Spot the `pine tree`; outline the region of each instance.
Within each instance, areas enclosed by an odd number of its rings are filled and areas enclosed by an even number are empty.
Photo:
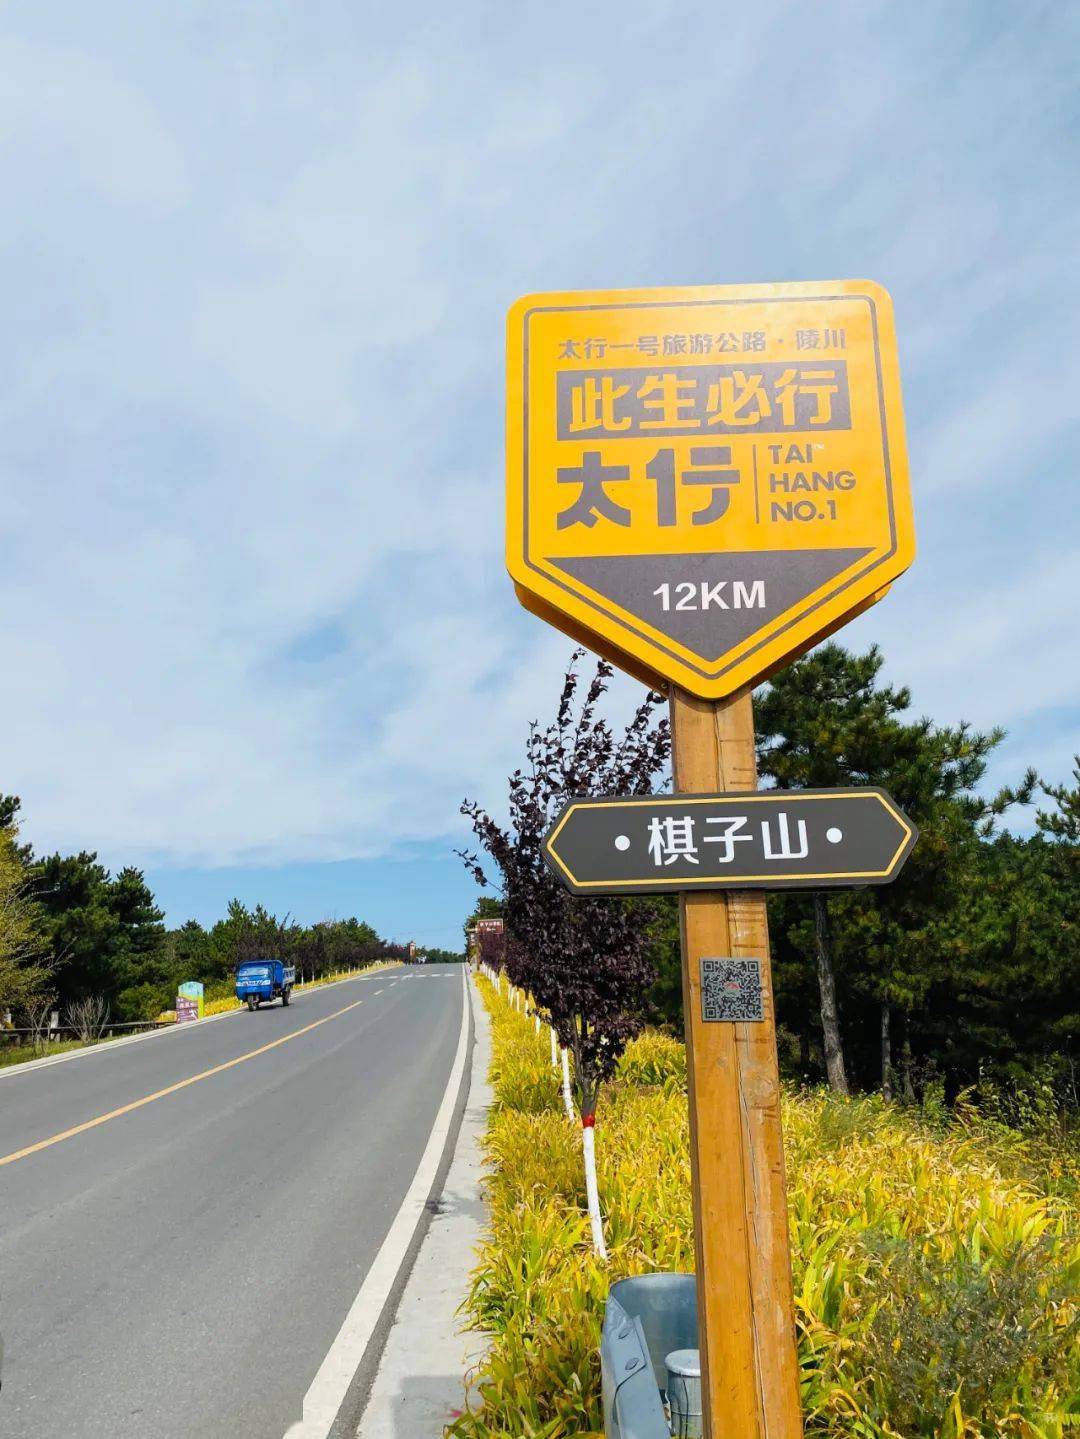
[[[784,788],[874,785],[886,788],[920,828],[920,839],[902,874],[891,886],[853,894],[818,891],[812,895],[813,951],[817,970],[825,1062],[830,1086],[846,1094],[850,1086],[841,1021],[836,960],[855,973],[854,986],[873,999],[877,1009],[880,1079],[887,1092],[892,1087],[893,1011],[901,1011],[901,1071],[910,1080],[908,1021],[963,942],[956,919],[960,888],[978,863],[980,837],[988,835],[996,818],[1022,791],[1004,791],[989,802],[974,791],[985,772],[987,756],[1004,736],[1000,729],[978,734],[970,726],[938,727],[928,719],[902,719],[911,702],[909,690],[879,683],[883,659],[876,647],[854,656],[836,644],[827,644],[777,676],[756,703],[760,772]]]
[[[0,1021],[4,1012],[23,1017],[36,1005],[43,1003],[51,994],[51,967],[48,956],[48,946],[42,931],[40,913],[31,896],[31,886],[19,849],[13,811],[8,823],[0,826]]]

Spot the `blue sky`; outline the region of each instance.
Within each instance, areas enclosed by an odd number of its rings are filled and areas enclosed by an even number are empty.
[[[214,918],[233,892],[305,919],[356,911],[395,937],[450,944],[473,894],[453,855],[466,793],[497,805],[530,717],[547,712],[569,646],[517,607],[501,564],[503,321],[509,302],[530,289],[870,276],[893,291],[900,339],[920,553],[913,571],[845,635],[852,646],[878,642],[921,713],[1010,729],[990,778],[1008,779],[1029,762],[1060,778],[1079,743],[1075,585],[1080,574],[1077,111],[1080,11],[1057,3],[606,4],[383,6],[355,3],[55,3],[0,6],[3,348],[0,352],[0,789],[23,796],[26,835],[39,849],[93,847],[109,865],[143,865],[173,921]]]

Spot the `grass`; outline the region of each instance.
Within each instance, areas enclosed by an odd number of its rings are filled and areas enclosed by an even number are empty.
[[[23,1043],[18,1046],[10,1045],[0,1046],[0,1069],[12,1067],[38,1058],[49,1057],[75,1050],[91,1047],[80,1040],[50,1041],[47,1046],[36,1047],[30,1043]],[[93,1043],[102,1043],[107,1041],[96,1041]]]
[[[963,1106],[954,1114],[900,1107],[872,1097],[846,1101],[824,1090],[790,1090],[784,1105],[802,1396],[808,1439],[1057,1439],[1080,1432],[1080,1241],[1078,1155],[1035,1132],[1019,1132]],[[563,1115],[546,1039],[480,981],[492,1019],[494,1106],[486,1139],[490,1221],[465,1307],[469,1320],[492,1335],[491,1352],[471,1381],[470,1408],[447,1432],[456,1439],[558,1439],[602,1430],[597,1349],[604,1300],[611,1281],[628,1274],[693,1267],[684,1046],[659,1034],[646,1034],[630,1046],[597,1114],[599,1184],[610,1257],[606,1267],[591,1252],[577,1129]]]

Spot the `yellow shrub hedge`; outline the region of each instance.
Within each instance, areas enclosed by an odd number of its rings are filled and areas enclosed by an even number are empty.
[[[803,1402],[809,1439],[1059,1439],[1080,1432],[1078,1172],[1075,1155],[981,1119],[970,1110],[934,1118],[872,1098],[847,1101],[816,1089],[785,1094],[785,1122]],[[591,1254],[578,1130],[565,1119],[545,1037],[480,981],[493,1023],[495,1105],[488,1134],[490,1226],[465,1308],[471,1322],[494,1337],[490,1355],[473,1379],[469,1410],[447,1432],[456,1439],[558,1439],[602,1430],[597,1342],[609,1283],[630,1273],[693,1268],[684,1046],[652,1032],[630,1045],[597,1113],[598,1179],[610,1257],[606,1267]]]

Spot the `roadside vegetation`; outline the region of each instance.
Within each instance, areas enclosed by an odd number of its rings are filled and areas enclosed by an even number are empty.
[[[38,1046],[30,1044],[17,1046],[0,1045],[0,1069],[5,1069],[40,1058],[49,1057],[87,1048],[91,1045],[109,1042],[105,1040],[84,1041],[79,1039],[51,1040]]]
[[[914,853],[895,882],[882,889],[777,892],[768,898],[779,1055],[786,1086],[785,1109],[803,1399],[809,1439],[1057,1439],[1080,1422],[1076,1297],[1078,1290],[1075,1036],[1080,967],[1080,759],[1072,786],[1046,782],[1031,770],[993,791],[987,769],[1004,732],[910,716],[909,691],[884,681],[879,651],[854,654],[830,642],[775,676],[753,697],[761,782],[787,789],[873,785],[888,790],[921,831]],[[579,898],[566,893],[543,859],[543,837],[570,797],[662,791],[671,747],[661,695],[645,695],[623,728],[609,720],[611,667],[603,660],[584,678],[580,650],[571,661],[551,721],[532,724],[502,804],[464,803],[476,846],[461,856],[483,890],[473,920],[501,918],[503,926],[475,926],[474,953],[485,972],[513,985],[514,1010],[498,1013],[494,1075],[500,1104],[489,1137],[493,1226],[467,1309],[496,1339],[477,1386],[483,1413],[458,1421],[456,1439],[591,1434],[601,1425],[597,1348],[605,1296],[613,1279],[647,1270],[692,1269],[684,1048],[678,908],[672,899]]]
[[[916,847],[894,884],[862,890],[775,892],[767,897],[781,1066],[788,1077],[810,1085],[824,1080],[841,1095],[875,1090],[913,1102],[942,1089],[948,1102],[993,1078],[1005,1095],[1051,1084],[1062,1109],[1078,1109],[1076,1038],[1080,1017],[1080,755],[1070,782],[1052,782],[1029,770],[1006,785],[988,789],[986,774],[1005,733],[911,715],[909,691],[884,680],[882,655],[875,647],[860,655],[829,642],[775,676],[754,695],[758,770],[763,787],[880,786],[888,791],[920,829]],[[669,740],[660,696],[645,696],[625,728],[608,722],[610,666],[599,661],[592,679],[580,673],[584,651],[572,659],[551,721],[531,726],[502,803],[465,803],[477,846],[462,856],[482,887],[475,918],[502,916],[506,934],[487,938],[486,962],[534,997],[576,1059],[587,1091],[645,1022],[664,1024],[681,1036],[683,1019],[678,907],[675,899],[578,899],[564,892],[542,859],[541,838],[569,797],[664,790]]]
[[[1035,1084],[1006,1096],[986,1082],[946,1107],[941,1084],[927,1086],[920,1103],[840,1095],[824,1086],[786,1088],[784,1112],[802,1389],[808,1439],[1062,1439],[1080,1424],[1080,1148],[1050,1086]],[[613,1280],[645,1271],[693,1269],[685,1053],[680,1041],[651,1029],[630,1042],[604,1092],[598,1122],[598,1184],[609,1258],[603,1263],[592,1246],[577,1128],[566,1119],[547,1034],[482,978],[478,981],[493,1022],[493,1110],[486,1139],[490,1225],[465,1307],[468,1322],[492,1335],[491,1352],[472,1378],[469,1409],[447,1432],[454,1439],[556,1439],[602,1431],[598,1345],[605,1296]]]

